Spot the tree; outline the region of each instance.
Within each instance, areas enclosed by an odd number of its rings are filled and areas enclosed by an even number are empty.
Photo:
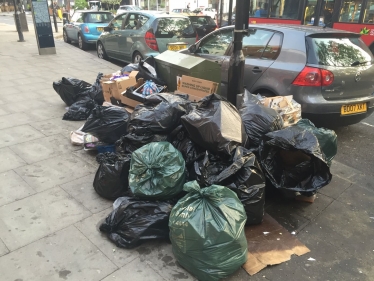
[[[75,3],[74,8],[79,10],[83,10],[84,8],[88,8],[87,2],[84,0],[75,0]]]

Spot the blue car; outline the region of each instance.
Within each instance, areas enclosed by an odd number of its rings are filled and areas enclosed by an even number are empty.
[[[87,11],[75,11],[70,22],[66,22],[63,27],[63,38],[66,43],[71,43],[71,41],[78,42],[79,48],[83,50],[87,49],[89,43],[95,45],[97,40],[103,31],[105,26],[114,18],[113,14],[109,12],[105,12],[89,10]]]

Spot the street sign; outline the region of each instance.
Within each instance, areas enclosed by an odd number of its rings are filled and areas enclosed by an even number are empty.
[[[35,30],[36,40],[37,38],[39,54],[41,55],[56,54],[55,43],[54,41],[52,27],[49,12],[47,0],[32,0],[32,13]]]

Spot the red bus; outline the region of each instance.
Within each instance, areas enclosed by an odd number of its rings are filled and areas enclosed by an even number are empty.
[[[308,25],[332,27],[338,29],[361,33],[363,39],[374,55],[374,0],[252,0],[250,10],[249,23],[270,23]]]

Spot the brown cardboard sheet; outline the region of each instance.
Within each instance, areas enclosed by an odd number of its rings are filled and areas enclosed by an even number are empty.
[[[292,255],[301,256],[311,251],[294,236],[291,234],[269,215],[265,213],[263,223],[259,225],[246,227],[245,232],[248,244],[248,257],[247,262],[242,266],[248,274],[253,275],[257,273],[269,265],[277,265],[290,260]]]

